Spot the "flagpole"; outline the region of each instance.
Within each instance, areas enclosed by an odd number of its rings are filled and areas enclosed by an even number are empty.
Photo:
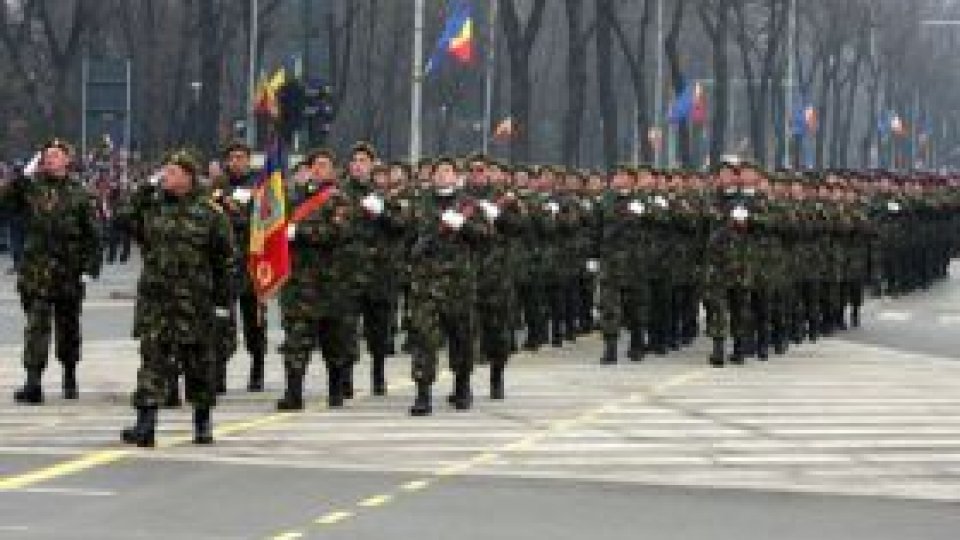
[[[490,137],[493,110],[493,99],[496,51],[496,32],[497,10],[497,0],[490,0],[489,25],[489,33],[487,57],[487,64],[485,86],[485,103],[483,124],[482,131],[482,147],[484,155],[489,155]]]
[[[796,12],[797,8],[796,4],[796,0],[791,0],[789,7],[790,11],[788,15],[789,26],[788,31],[788,43],[787,50],[788,72],[785,91],[786,93],[784,119],[784,167],[788,169],[792,168],[793,161],[791,158],[791,139],[792,135],[791,131],[790,120],[793,114],[794,100],[793,96],[796,74],[794,51],[795,47]]]
[[[663,147],[665,142],[669,144],[669,129],[664,130],[663,123],[664,79],[664,38],[663,25],[664,21],[663,4],[663,0],[658,0],[657,5],[657,40],[656,63],[657,76],[656,79],[654,103],[654,122],[661,135],[660,143],[655,147],[654,166],[658,168],[661,164]],[[668,135],[664,138],[664,134]]]
[[[421,154],[422,98],[423,76],[423,41],[425,0],[415,0],[414,42],[411,102],[411,125],[410,148],[410,162],[415,165],[420,160]]]
[[[258,0],[250,0],[251,20],[249,42],[248,89],[247,97],[246,142],[251,148],[255,145],[255,120],[254,101],[256,81],[256,65],[257,43],[258,28],[259,24],[258,17]]]

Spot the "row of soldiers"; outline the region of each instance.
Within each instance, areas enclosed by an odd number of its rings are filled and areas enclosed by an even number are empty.
[[[409,413],[431,415],[440,349],[446,347],[454,383],[448,402],[461,411],[472,406],[471,376],[480,358],[490,364],[490,398],[504,399],[504,367],[519,347],[533,351],[547,345],[558,346],[598,329],[604,338],[603,364],[618,362],[620,334],[629,336],[626,357],[634,361],[689,345],[700,333],[700,306],[706,309],[706,332],[714,346],[708,360],[714,367],[784,353],[788,347],[858,324],[864,289],[879,294],[902,295],[944,277],[960,231],[960,192],[956,180],[937,177],[899,178],[887,173],[767,174],[750,165],[725,164],[711,175],[618,166],[609,176],[548,167],[512,169],[478,155],[463,161],[441,159],[412,166],[378,164],[373,147],[363,144],[354,147],[341,174],[332,151],[311,152],[291,175],[287,205],[295,211],[286,231],[292,253],[292,275],[280,294],[285,391],[277,406],[281,410],[302,410],[304,381],[313,351],[320,350],[326,369],[329,406],[338,407],[354,395],[353,368],[360,358],[357,335],[360,328],[371,359],[371,387],[375,396],[386,393],[384,366],[398,336],[397,319],[401,318],[418,393]],[[126,442],[152,446],[158,407],[179,402],[179,377],[195,410],[195,442],[212,442],[210,410],[226,387],[226,366],[236,348],[237,321],[251,359],[248,391],[263,391],[263,363],[267,348],[265,307],[255,299],[244,256],[256,177],[250,168],[250,149],[238,143],[225,150],[225,176],[202,188],[196,161],[185,152],[171,155],[159,176],[139,190],[117,217],[141,244],[145,264],[138,288],[134,333],[140,341],[142,362],[133,399],[138,423],[123,432]],[[41,403],[40,376],[49,338],[49,309],[61,313],[58,286],[96,272],[88,258],[43,249],[35,242],[31,257],[38,271],[20,276],[27,321],[24,355],[28,381],[15,397],[23,403]],[[57,210],[67,226],[50,227],[49,190],[71,186],[49,168],[38,179],[21,185],[33,203],[32,234],[76,243],[84,235],[85,211],[79,199]],[[36,284],[55,267],[76,277]],[[65,312],[78,316],[82,285],[69,291],[78,308]],[[47,146],[54,162],[66,145]]]

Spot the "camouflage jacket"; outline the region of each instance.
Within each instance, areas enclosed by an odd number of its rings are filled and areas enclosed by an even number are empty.
[[[54,298],[82,296],[84,291],[81,274],[98,276],[101,268],[101,254],[94,199],[79,183],[71,179],[56,178],[43,174],[34,179],[20,178],[0,191],[0,197],[10,208],[24,217],[25,242],[22,264],[17,283],[18,290],[22,296]]]
[[[233,294],[230,277],[235,256],[234,240],[227,218],[215,204],[198,192],[179,197],[172,196],[148,185],[134,194],[129,204],[118,212],[117,218],[141,245],[143,267],[138,281],[133,333],[135,337],[156,339],[173,343],[206,343],[214,335],[215,309],[228,307]]]

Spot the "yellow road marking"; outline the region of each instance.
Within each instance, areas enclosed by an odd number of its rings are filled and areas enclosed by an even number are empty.
[[[368,508],[381,506],[389,502],[393,499],[393,495],[384,494],[382,495],[372,496],[357,503],[358,506]]]
[[[104,450],[90,453],[46,467],[18,475],[11,476],[0,479],[0,491],[6,491],[20,489],[53,479],[66,476],[122,460],[134,452],[127,450]]]
[[[420,479],[422,480],[414,480],[406,483],[400,486],[400,489],[407,492],[413,492],[425,489],[431,484],[431,480]]]
[[[349,511],[334,511],[323,516],[317,519],[314,523],[321,525],[332,525],[353,517],[355,514]]]
[[[296,540],[303,537],[303,532],[291,531],[289,532],[285,532],[277,535],[271,538],[271,540]]]

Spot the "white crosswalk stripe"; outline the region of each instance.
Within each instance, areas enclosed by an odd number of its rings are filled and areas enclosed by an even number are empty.
[[[408,385],[393,390],[387,398],[368,398],[365,365],[356,374],[359,397],[344,410],[332,412],[316,407],[292,419],[223,438],[213,448],[175,447],[137,454],[141,458],[370,470],[432,472],[466,463],[464,474],[590,479],[693,486],[789,490],[960,500],[960,362],[832,340],[792,350],[789,356],[740,368],[707,370],[702,343],[693,351],[609,369],[596,364],[600,343],[591,337],[566,350],[516,358],[508,373],[508,401],[499,404],[486,399],[486,368],[477,368],[475,410],[457,414],[444,404],[449,379],[437,384],[435,416],[418,420],[405,416],[413,391]],[[50,406],[24,409],[0,401],[0,453],[78,453],[117,444],[119,428],[131,417],[126,400],[137,368],[136,344],[126,339],[85,345],[84,392],[78,404],[65,404],[50,390]],[[254,396],[232,391],[215,414],[218,423],[237,421],[268,413],[281,387],[280,358],[271,356],[267,394]],[[162,436],[185,434],[189,428],[188,411],[162,412]],[[307,379],[311,402],[323,401],[321,366],[314,365]],[[3,393],[8,396],[19,373],[13,362],[0,366]],[[409,360],[401,357],[390,361],[391,381],[407,381]],[[241,388],[247,364],[241,354],[232,366],[231,388]],[[695,374],[683,383],[655,392],[657,385],[687,373]],[[58,387],[57,370],[52,368],[48,389]],[[16,347],[0,347],[0,353],[12,352]]]

